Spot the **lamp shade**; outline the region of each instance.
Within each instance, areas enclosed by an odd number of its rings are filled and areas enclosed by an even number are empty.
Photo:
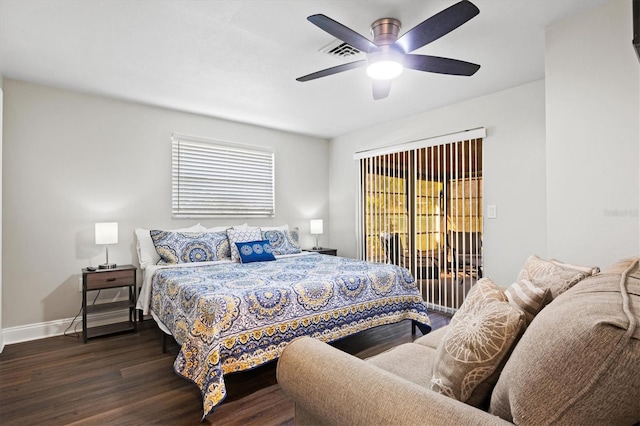
[[[321,219],[317,219],[313,220],[310,220],[310,233],[313,234],[322,234],[323,232],[323,220]]]
[[[95,244],[116,244],[118,241],[118,222],[104,222],[102,223],[95,223]]]

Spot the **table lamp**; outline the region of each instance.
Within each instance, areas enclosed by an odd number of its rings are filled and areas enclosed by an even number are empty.
[[[321,219],[313,219],[315,220],[310,220],[310,233],[316,235],[316,246],[312,248],[315,250],[323,248],[319,246],[319,238],[318,236],[323,233],[323,220]]]
[[[106,245],[106,263],[98,265],[99,269],[111,269],[116,268],[117,265],[114,263],[109,263],[108,246],[110,244],[116,244],[118,241],[118,222],[104,222],[102,223],[95,223],[95,244]]]

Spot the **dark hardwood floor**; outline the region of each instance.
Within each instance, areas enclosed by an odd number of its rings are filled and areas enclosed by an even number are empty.
[[[94,339],[83,345],[81,338],[61,336],[6,346],[0,357],[0,424],[5,425],[166,425],[201,425],[202,406],[200,393],[196,386],[175,374],[172,365],[179,349],[176,343],[170,340],[167,354],[161,352],[161,334],[153,320],[147,320],[140,324],[138,332]],[[226,399],[202,424],[228,425],[293,425],[293,402],[280,390],[275,377],[276,361],[250,371],[227,375],[225,379],[228,395]],[[333,343],[335,347],[361,358],[372,356],[399,344],[409,342],[422,334],[412,336],[410,321],[368,330]],[[436,313],[430,314],[434,330],[448,324],[449,317]]]

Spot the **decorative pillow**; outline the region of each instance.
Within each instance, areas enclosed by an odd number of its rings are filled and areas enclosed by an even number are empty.
[[[249,242],[262,240],[262,237],[260,228],[254,227],[235,227],[226,230],[231,250],[231,260],[236,262],[240,261],[240,257],[238,249],[236,245],[237,242]]]
[[[535,425],[640,425],[640,328],[637,320],[640,316],[640,279],[627,277],[624,281],[620,275],[603,273],[580,282],[543,309],[525,332],[510,356],[492,393],[489,412],[515,424]]]
[[[151,230],[150,234],[160,259],[160,264],[170,264],[211,261],[224,259],[230,257],[229,243],[226,232],[196,233],[163,231],[159,230]]]
[[[509,304],[503,291],[488,278],[483,278],[476,283],[460,308],[452,318],[449,329],[438,345],[433,365],[433,373],[431,381],[431,390],[461,401],[476,407],[481,407],[486,404],[503,366],[525,327],[523,313]]]
[[[148,229],[136,228],[135,232],[137,240],[136,248],[138,256],[138,260],[141,268],[143,270],[148,266],[157,264],[160,259],[150,235],[150,230]],[[189,227],[180,229],[168,230],[171,232],[202,232],[205,228],[199,224]]]
[[[510,304],[523,312],[525,316],[525,321],[528,326],[534,318],[552,299],[550,290],[537,287],[529,280],[524,279],[516,282],[506,289],[505,293]]]
[[[596,266],[597,267],[585,267],[583,266],[566,263],[561,262],[555,259],[551,259],[550,261],[555,264],[559,266],[564,268],[575,269],[579,270],[585,273],[589,276],[597,274],[600,272],[600,268]]]
[[[293,230],[262,230],[262,239],[269,240],[273,249],[273,254],[277,255],[296,254],[301,252],[301,248],[298,241],[298,228],[294,228]]]
[[[260,240],[262,241],[244,242],[239,242],[235,243],[239,252],[241,263],[246,263],[266,261],[272,261],[277,260],[273,254],[271,245],[269,240]]]
[[[598,268],[587,268],[581,267],[577,270],[575,266],[571,267],[563,266],[568,264],[563,264],[557,261],[553,262],[541,259],[534,255],[527,259],[523,268],[519,273],[517,281],[528,280],[537,287],[544,289],[550,289],[552,300],[592,273],[588,272]]]
[[[621,274],[627,270],[635,261],[640,259],[640,257],[631,258],[623,259],[613,264],[603,271],[604,273],[608,273]]]

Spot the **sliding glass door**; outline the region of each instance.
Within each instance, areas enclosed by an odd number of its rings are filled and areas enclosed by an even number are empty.
[[[482,137],[429,146],[414,146],[394,152],[357,156],[360,170],[358,218],[361,244],[360,257],[370,261],[391,263],[408,268],[418,282],[425,300],[435,309],[452,312],[458,308],[471,287],[482,274]]]

